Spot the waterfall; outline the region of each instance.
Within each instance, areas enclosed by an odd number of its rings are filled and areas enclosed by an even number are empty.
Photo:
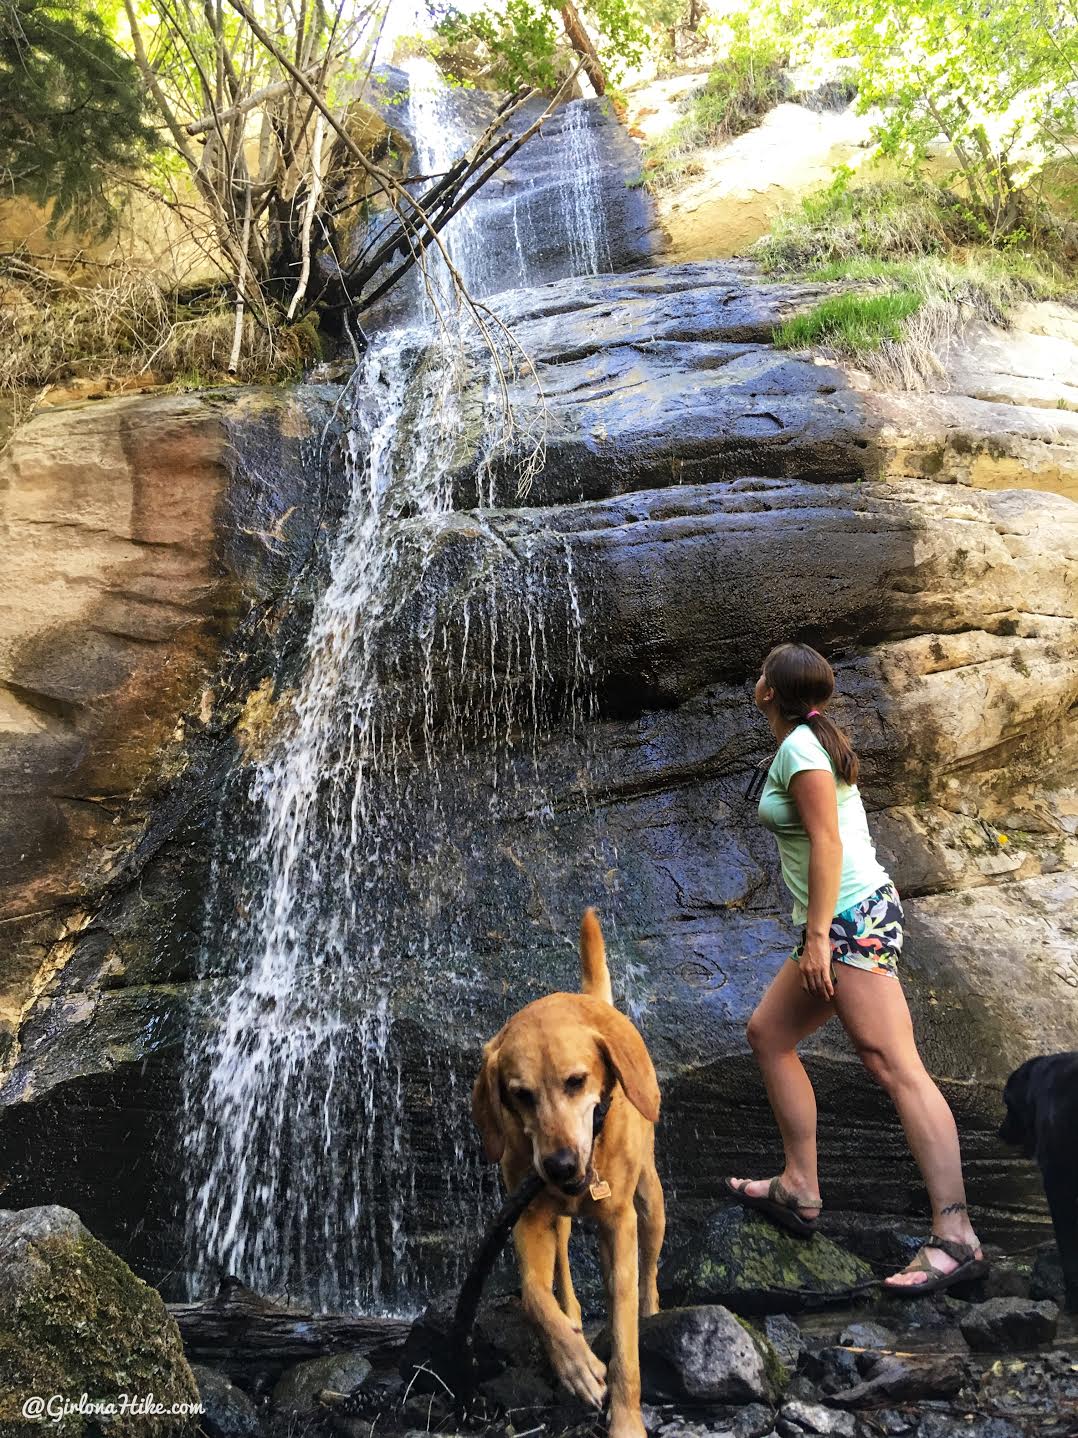
[[[597,203],[596,180],[602,163],[595,131],[589,123],[586,109],[580,104],[567,107],[565,132],[568,138],[567,183],[570,192],[566,198],[565,216],[568,226],[574,272],[580,274],[596,274],[606,272],[612,268],[609,237],[605,212],[601,204]]]
[[[473,1233],[495,1184],[471,1134],[467,1088],[457,1079],[451,1049],[466,1031],[472,983],[483,965],[473,903],[462,903],[462,887],[487,874],[510,819],[538,835],[553,818],[538,759],[552,731],[575,732],[591,700],[569,544],[551,545],[538,528],[504,526],[480,475],[479,509],[454,511],[454,474],[464,451],[504,459],[504,415],[496,386],[477,374],[476,347],[463,335],[430,324],[387,331],[374,340],[353,386],[346,445],[351,495],[315,608],[281,734],[259,764],[239,771],[222,801],[221,842],[207,913],[202,973],[220,980],[186,1078],[187,1267],[193,1297],[226,1270],[262,1292],[290,1295],[323,1309],[407,1307],[431,1280],[415,1244],[418,1154],[408,1115],[422,1108],[438,1151],[428,1155],[422,1198],[448,1232]],[[417,91],[412,100],[418,166],[433,173],[463,147],[446,118],[444,96]],[[451,254],[469,284],[487,290],[495,273],[483,248],[483,210],[457,216],[445,233]],[[405,1036],[409,1011],[428,1002],[431,989],[461,1025],[442,1053],[409,1054]],[[593,263],[599,229],[572,238],[572,265]],[[487,901],[499,930],[520,918],[498,912],[496,894]],[[582,181],[566,174],[566,206]],[[477,424],[474,396],[487,389]],[[552,653],[563,657],[555,684]]]

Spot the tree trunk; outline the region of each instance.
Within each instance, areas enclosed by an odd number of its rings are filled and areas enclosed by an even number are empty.
[[[606,78],[597,51],[572,0],[568,0],[561,7],[561,15],[566,34],[573,48],[581,58],[585,72],[597,95],[604,95],[606,88]]]

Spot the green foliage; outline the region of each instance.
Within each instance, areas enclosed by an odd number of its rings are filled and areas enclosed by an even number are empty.
[[[646,168],[651,185],[660,188],[674,185],[693,169],[693,152],[756,127],[768,110],[783,99],[789,88],[784,73],[794,51],[801,48],[806,21],[801,4],[781,4],[776,0],[724,0],[711,6],[699,32],[722,57],[709,74],[703,87],[692,96],[685,116],[649,147]]]
[[[754,247],[754,256],[768,272],[857,277],[880,267],[893,273],[895,264],[935,257],[946,269],[976,268],[983,275],[994,273],[1028,284],[1030,291],[1057,291],[1063,282],[1064,266],[1053,256],[1066,254],[1066,228],[1042,214],[1033,228],[998,237],[995,249],[984,244],[981,226],[965,200],[942,186],[913,181],[851,185],[852,171],[841,166],[829,187],[805,198],[799,209],[778,218],[769,234]]]
[[[821,343],[841,352],[855,354],[884,382],[912,386],[939,369],[940,357],[971,317],[1005,325],[1008,310],[1024,298],[1072,295],[1074,276],[1042,246],[1003,244],[995,248],[977,242],[979,231],[965,203],[941,187],[906,183],[876,184],[853,189],[846,170],[827,189],[803,201],[800,210],[779,220],[770,234],[755,247],[754,254],[769,273],[800,274],[818,282],[856,284],[878,298],[913,295],[919,304],[896,322],[900,337],[861,329],[858,318],[816,314],[794,331],[783,326],[783,342],[795,344]]]
[[[694,151],[754,128],[768,110],[782,99],[785,87],[782,70],[782,58],[769,50],[756,56],[736,55],[712,69],[703,88],[694,94],[684,117],[648,148],[644,171],[654,187],[674,186],[693,166]]]
[[[879,348],[884,340],[899,341],[903,334],[903,323],[920,308],[921,301],[918,295],[909,290],[900,289],[889,293],[869,294],[852,293],[835,295],[821,302],[809,311],[791,318],[773,331],[774,344],[781,348],[804,348],[814,345],[824,345],[837,351],[857,354]]]
[[[1023,192],[1074,134],[1078,113],[1078,13],[1070,0],[863,0],[853,11],[842,0],[831,0],[841,37],[836,49],[857,62],[860,109],[881,108],[876,131],[882,153],[913,175],[922,174],[937,137],[943,135],[958,166],[971,216],[988,242],[1024,226],[1028,209]]]
[[[429,3],[428,7],[435,21],[441,64],[451,74],[455,73],[455,53],[481,53],[486,74],[495,85],[510,90],[529,84],[548,91],[554,89],[566,76],[566,41],[557,0],[491,0],[484,8],[465,12],[451,4]],[[587,12],[591,36],[608,81],[615,83],[627,67],[639,63],[651,37],[652,9],[657,0],[592,0]]]
[[[112,186],[119,174],[137,165],[155,145],[156,134],[147,122],[144,97],[136,67],[113,43],[98,15],[77,0],[0,0],[0,88],[4,97],[0,112],[0,166],[10,189],[44,206],[51,203],[50,230],[76,229],[84,233],[106,233],[116,218]]]

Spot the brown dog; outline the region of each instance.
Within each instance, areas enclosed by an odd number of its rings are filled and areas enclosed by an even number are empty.
[[[506,1189],[515,1191],[532,1166],[548,1185],[521,1217],[514,1230],[525,1311],[540,1330],[559,1379],[576,1395],[600,1409],[607,1394],[606,1369],[585,1341],[568,1262],[568,1240],[573,1216],[587,1216],[598,1224],[601,1259],[611,1314],[610,1425],[611,1438],[645,1438],[640,1408],[638,1317],[658,1311],[657,1262],[665,1227],[663,1192],[654,1163],[654,1126],[659,1116],[660,1096],[654,1068],[642,1039],[631,1021],[614,1008],[602,934],[594,909],[586,910],[580,927],[582,994],[550,994],[519,1011],[485,1047],[483,1063],[473,1091],[473,1113],[489,1159],[500,1162]]]

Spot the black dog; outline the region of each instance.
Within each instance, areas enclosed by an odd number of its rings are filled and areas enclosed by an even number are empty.
[[[1034,1058],[1021,1065],[1008,1079],[1003,1096],[1007,1112],[998,1137],[1010,1144],[1019,1145],[1040,1167],[1063,1269],[1066,1309],[1078,1313],[1078,1051]]]

